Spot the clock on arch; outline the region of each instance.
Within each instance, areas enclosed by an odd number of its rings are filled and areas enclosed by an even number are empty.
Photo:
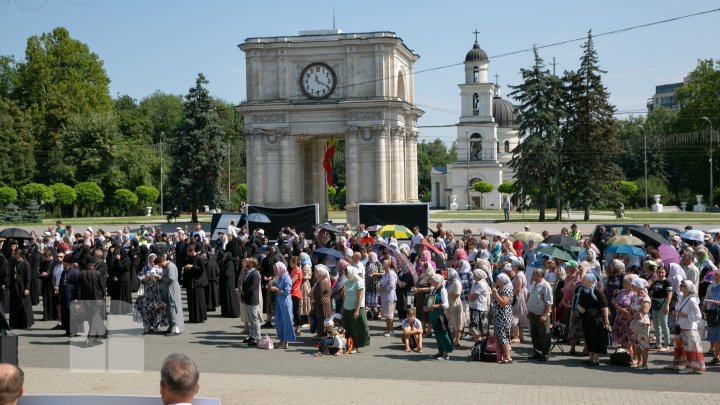
[[[301,73],[299,80],[300,87],[304,95],[310,99],[319,100],[328,98],[335,90],[337,83],[337,77],[335,72],[328,64],[321,62],[313,62],[306,66]]]

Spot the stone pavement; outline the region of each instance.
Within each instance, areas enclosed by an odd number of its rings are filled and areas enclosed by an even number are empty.
[[[461,404],[493,403],[514,404],[572,404],[649,403],[653,405],[687,403],[694,404],[717,404],[720,399],[718,394],[679,392],[668,392],[660,390],[630,390],[594,388],[590,381],[587,387],[568,387],[548,385],[523,385],[476,383],[461,383],[450,381],[424,381],[400,380],[370,379],[284,376],[280,375],[207,373],[201,370],[200,387],[200,397],[221,398],[223,404],[257,403],[262,404],[304,404],[322,402],[357,404],[385,401],[400,404],[423,404],[438,403]],[[32,368],[24,368],[26,375],[26,392],[32,394],[56,394],[89,393],[159,396],[159,372],[125,373],[72,374],[62,369]],[[657,385],[653,383],[642,387],[649,389]],[[692,380],[694,376],[682,376]]]

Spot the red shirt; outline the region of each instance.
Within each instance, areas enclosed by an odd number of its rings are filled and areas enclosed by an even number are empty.
[[[289,274],[290,278],[297,277],[296,281],[292,284],[290,294],[293,297],[300,299],[302,298],[301,288],[300,287],[303,279],[302,270],[296,266]]]

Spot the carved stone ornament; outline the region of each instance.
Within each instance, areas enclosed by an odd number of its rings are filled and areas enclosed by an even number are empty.
[[[391,128],[390,132],[391,138],[399,138],[401,139],[405,137],[405,132],[406,132],[404,127],[395,126]]]
[[[383,111],[353,111],[348,114],[348,120],[353,121],[377,121],[383,119]]]
[[[358,127],[356,126],[348,126],[346,130],[346,136],[352,137],[356,137],[358,133]]]
[[[369,130],[371,131],[361,131],[361,137],[363,140],[363,141],[367,142],[371,141],[374,137],[373,131]]]
[[[417,141],[419,135],[418,131],[416,131],[408,130],[407,132],[406,130],[406,135],[407,139],[413,141]]]
[[[287,122],[287,114],[278,113],[280,114],[255,114],[251,115],[252,123],[268,123]]]
[[[377,136],[382,138],[387,136],[387,132],[385,126],[373,126],[371,130],[371,132],[373,136]]]

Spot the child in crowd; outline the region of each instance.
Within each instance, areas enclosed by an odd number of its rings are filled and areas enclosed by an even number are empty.
[[[402,339],[405,346],[405,351],[409,352],[413,349],[417,350],[418,353],[423,353],[422,344],[423,330],[421,321],[416,318],[416,310],[410,307],[407,311],[407,318],[402,321],[401,324],[403,334]]]
[[[344,354],[344,350],[347,344],[344,327],[340,326],[341,316],[337,313],[332,315],[324,321],[324,326],[327,336],[322,339],[319,346],[319,351],[312,356],[317,357],[324,355],[322,354],[329,355],[339,356]]]

